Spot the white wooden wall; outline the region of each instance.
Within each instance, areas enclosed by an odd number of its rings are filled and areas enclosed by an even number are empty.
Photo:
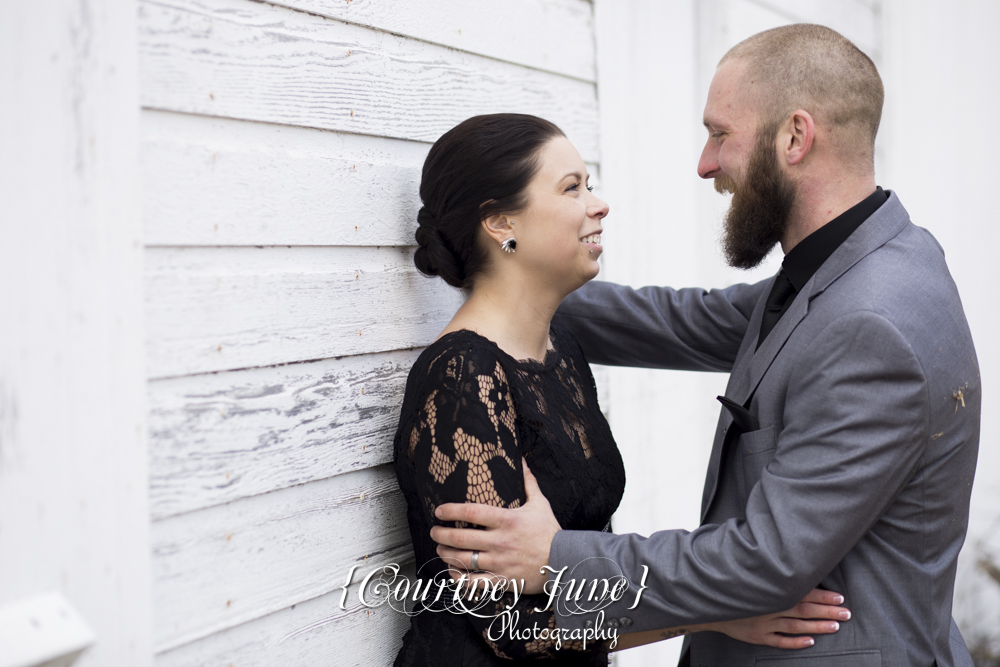
[[[139,111],[135,49],[136,26],[134,7],[119,0],[56,0],[44,3],[0,2],[0,607],[6,608],[0,663],[11,664],[11,655],[54,649],[58,636],[36,645],[40,632],[60,632],[58,624],[39,623],[37,607],[27,614],[23,601],[58,592],[93,631],[97,641],[77,663],[77,667],[151,666],[147,484],[138,162]]]
[[[697,176],[696,165],[706,137],[701,118],[709,85],[720,57],[739,41],[761,30],[794,22],[822,23],[840,31],[880,63],[881,55],[879,2],[864,0],[604,0],[595,0],[601,132],[602,189],[612,211],[604,223],[605,267],[602,278],[637,286],[652,284],[712,287],[759,280],[776,272],[781,259],[780,249],[754,272],[727,269],[718,242],[727,201]],[[662,528],[696,528],[703,481],[720,406],[714,397],[725,392],[726,375],[611,368],[607,374],[610,423],[625,460],[628,482],[621,507],[615,517],[615,531],[648,534]],[[619,654],[617,664],[627,666],[675,664],[682,640],[676,639]]]
[[[1000,107],[1000,42],[994,37],[1000,25],[1000,3],[993,0],[884,0],[886,108],[881,131],[885,160],[884,183],[896,189],[915,223],[929,229],[944,247],[951,272],[959,288],[977,350],[984,387],[980,454],[973,492],[969,532],[960,559],[953,613],[970,647],[984,639],[995,655],[1000,655],[1000,583],[989,577],[980,562],[987,557],[1000,566],[1000,393],[996,389],[1000,375],[1000,350],[997,346],[1000,317],[997,294],[1000,272],[996,251],[1000,244],[996,196],[995,161],[1000,152],[1000,135],[991,131],[980,134],[978,118],[993,116]]]
[[[416,273],[411,260],[420,169],[431,142],[467,116],[504,110],[537,114],[560,124],[594,170],[599,166],[593,8],[586,0],[443,0],[438,2],[353,0],[143,0],[138,3],[142,122],[141,153],[149,405],[153,626],[157,666],[390,665],[408,620],[390,609],[364,610],[355,598],[341,611],[339,589],[350,567],[413,562],[408,530],[391,463],[392,443],[406,373],[422,347],[434,338],[460,303],[458,292]]]

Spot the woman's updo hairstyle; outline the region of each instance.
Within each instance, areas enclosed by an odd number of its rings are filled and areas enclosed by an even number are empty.
[[[494,215],[518,213],[528,205],[526,189],[538,170],[538,152],[549,139],[565,135],[556,125],[544,119],[525,114],[499,113],[469,118],[442,135],[431,148],[423,166],[420,195],[423,205],[418,214],[417,249],[414,259],[417,269],[429,276],[439,276],[454,287],[471,288],[473,277],[482,269],[487,254],[477,241],[482,220]]]

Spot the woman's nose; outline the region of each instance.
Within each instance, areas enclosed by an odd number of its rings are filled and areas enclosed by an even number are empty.
[[[595,197],[595,201],[590,208],[589,215],[597,218],[602,219],[608,215],[609,211],[609,207],[607,203],[600,199]]]

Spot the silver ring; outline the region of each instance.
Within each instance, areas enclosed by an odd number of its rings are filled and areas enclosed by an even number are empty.
[[[472,571],[476,571],[479,569],[478,564],[479,557],[480,551],[473,551],[470,565]]]

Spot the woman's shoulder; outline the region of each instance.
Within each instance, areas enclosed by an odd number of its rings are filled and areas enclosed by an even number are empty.
[[[495,374],[503,358],[496,345],[482,336],[470,330],[462,329],[447,333],[428,345],[419,356],[411,369],[408,380],[408,387],[438,388],[461,393],[473,388],[469,381],[482,374]]]
[[[587,362],[581,346],[574,335],[567,329],[553,324],[550,328],[553,340],[560,352],[565,357],[570,357]]]

